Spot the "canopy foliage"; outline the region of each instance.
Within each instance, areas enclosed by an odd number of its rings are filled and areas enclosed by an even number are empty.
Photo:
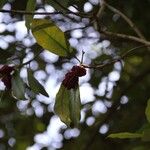
[[[39,1],[31,0],[1,0],[0,5],[0,64],[4,67],[0,67],[0,150],[8,149],[21,150],[29,149],[31,145],[34,150],[40,149],[85,150],[150,150],[150,48],[150,32],[149,28],[150,22],[150,0],[132,0],[128,1],[108,0],[74,0],[43,0]],[[84,77],[71,69],[75,65],[85,68],[87,73]],[[74,82],[78,84],[78,77],[81,81],[78,86],[72,86],[73,82],[66,85],[70,86],[74,89],[67,89],[64,85],[60,85],[62,81]],[[61,124],[59,129],[51,128],[57,126],[58,121]],[[55,105],[55,99],[59,102]],[[64,74],[69,71],[69,75]],[[10,65],[13,69],[9,70]],[[57,134],[52,131],[56,130]],[[55,94],[59,91],[57,96]],[[63,124],[60,119],[64,122]]]

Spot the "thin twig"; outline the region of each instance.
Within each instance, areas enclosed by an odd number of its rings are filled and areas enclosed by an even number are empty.
[[[30,60],[18,66],[20,68],[24,66],[29,64],[34,60],[40,55],[42,51],[39,52]]]
[[[29,15],[51,15],[62,14],[64,13],[59,11],[53,12],[37,12],[29,11],[15,10],[10,10],[0,9],[0,12],[3,13],[12,13],[16,14]],[[65,12],[68,14],[73,14],[77,16],[81,16],[87,18],[92,17],[88,14],[83,14],[70,11]]]
[[[78,27],[70,29],[65,31],[65,33],[69,33],[75,30],[77,30],[81,29],[82,30],[87,28],[90,27],[91,24],[89,24],[87,25],[82,27]]]
[[[74,56],[74,57],[80,64],[80,59],[79,61],[78,57]]]
[[[116,62],[120,61],[125,58],[128,54],[135,50],[140,49],[138,48],[148,47],[145,45],[140,45],[142,46],[135,47],[129,50],[123,54],[121,55],[123,56],[118,57],[120,58],[114,59],[106,63],[104,63],[97,65],[90,66],[88,65],[81,65],[86,68],[90,68],[91,70],[91,68],[96,69],[101,69],[107,66],[114,64]]]
[[[53,0],[51,0],[55,3],[67,12],[75,15],[78,13],[72,11],[65,7],[60,3],[57,1]],[[79,16],[84,17],[88,17],[86,16],[91,17],[87,15],[90,15],[88,14],[83,12],[79,12],[78,15]]]
[[[104,3],[107,7],[108,8],[115,13],[116,13],[122,17],[130,26],[140,38],[145,40],[145,37],[144,36],[138,28],[131,20],[132,19],[130,19],[123,13],[119,10],[108,4],[109,3],[104,2]]]
[[[59,11],[55,12],[37,12],[29,11],[15,10],[10,10],[0,9],[0,12],[3,13],[11,13],[25,15],[52,15],[61,14],[63,13]]]
[[[100,2],[99,7],[98,11],[97,11],[95,16],[93,16],[93,20],[92,20],[94,28],[97,30],[101,29],[101,19],[106,6],[105,4],[104,6],[104,0],[101,0],[101,4]]]
[[[85,52],[82,50],[81,63],[80,61],[81,65],[83,64],[83,60]]]
[[[102,33],[106,35],[118,38],[120,38],[133,41],[144,44],[148,46],[150,46],[150,42],[148,41],[134,36],[123,34],[110,32],[110,31],[101,30],[101,34]]]
[[[104,0],[101,0],[100,7],[96,15],[97,18],[101,19],[102,16],[106,6],[104,2]]]

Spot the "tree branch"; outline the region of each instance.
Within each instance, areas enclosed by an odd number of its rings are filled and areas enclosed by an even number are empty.
[[[60,3],[57,1],[53,0],[51,0],[55,3],[67,12],[72,14],[77,15],[78,13],[78,16],[83,17],[87,17],[89,15],[87,14],[83,12],[81,12],[77,13],[72,11],[65,7]],[[91,16],[89,16],[89,17],[90,17]]]
[[[0,9],[0,12],[3,13],[11,13],[25,15],[51,15],[62,14],[64,13],[59,11],[53,12],[35,12],[29,11],[15,10],[10,10]],[[92,16],[90,14],[86,14],[73,12],[69,10],[65,13],[69,14],[73,14],[77,16],[86,17],[84,18],[89,18]]]
[[[119,10],[110,5],[105,2],[104,3],[107,7],[109,9],[113,12],[116,13],[122,17],[130,26],[140,38],[145,40],[145,38],[143,34],[142,34],[138,28],[131,20],[132,19],[130,19],[124,14]]]
[[[101,18],[106,6],[104,2],[104,0],[101,0],[100,7],[96,15],[97,18],[101,19]]]
[[[103,34],[117,38],[119,38],[129,40],[143,44],[148,45],[146,46],[150,46],[150,42],[149,41],[133,36],[124,34],[109,32],[110,31],[101,30],[101,34],[102,32]]]
[[[126,56],[133,51],[143,47],[148,47],[145,45],[140,45],[142,46],[135,47],[129,50],[123,54],[121,54],[123,55],[118,58],[110,61],[106,63],[104,63],[97,65],[90,66],[86,65],[81,65],[86,68],[90,68],[91,70],[91,68],[96,69],[101,69],[110,65],[114,64],[114,63],[122,60],[125,59]]]
[[[49,15],[62,14],[62,12],[57,12],[59,11],[55,12],[35,12],[29,11],[15,10],[10,10],[0,9],[0,12],[3,13],[11,13],[25,15]]]

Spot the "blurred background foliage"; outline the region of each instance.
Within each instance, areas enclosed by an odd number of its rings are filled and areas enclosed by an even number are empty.
[[[26,11],[27,0],[2,0],[0,3],[1,11],[0,16],[0,65],[8,65],[19,66],[18,70],[25,85],[25,94],[27,101],[19,100],[12,96],[12,92],[7,90],[1,81],[0,84],[0,150],[26,150],[47,150],[59,149],[70,150],[100,150],[150,150],[150,126],[146,118],[145,111],[150,94],[150,49],[146,47],[150,45],[142,43],[126,38],[119,38],[106,33],[105,31],[109,31],[113,33],[119,33],[138,37],[132,28],[128,24],[119,14],[115,13],[105,6],[100,16],[96,16],[102,6],[98,0],[65,0],[67,1],[39,0],[36,1],[36,12],[64,12],[61,14],[58,13],[49,15],[36,15],[33,17],[41,18],[52,19],[66,34],[71,45],[75,48],[77,57],[80,57],[83,49],[85,51],[84,60],[84,64],[96,66],[99,64],[105,64],[121,56],[129,50],[144,44],[144,46],[133,51],[127,55],[124,59],[103,67],[94,69],[87,69],[88,74],[80,80],[80,84],[82,108],[81,113],[81,121],[78,129],[76,128],[71,129],[61,122],[54,112],[53,109],[56,93],[63,78],[65,73],[74,65],[78,63],[73,57],[63,58],[42,49],[35,41],[31,33],[27,33],[24,14],[12,12],[4,14],[1,10],[19,10]],[[150,32],[149,28],[150,22],[150,0],[133,0],[127,1],[107,0],[107,3],[120,11],[131,19],[139,29],[144,36],[143,40],[150,41]],[[27,70],[28,66],[32,69],[34,77],[42,84],[49,95],[48,98],[31,89],[27,83]],[[127,132],[139,132],[144,130],[147,134],[143,140],[139,138],[135,139],[116,139],[106,138],[110,133]],[[31,60],[30,64],[22,65]],[[71,14],[71,10],[78,14]],[[18,82],[16,87],[18,88]]]

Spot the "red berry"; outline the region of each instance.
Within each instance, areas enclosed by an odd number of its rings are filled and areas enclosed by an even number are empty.
[[[2,81],[8,90],[11,89],[11,80],[12,76],[11,78],[11,73],[14,69],[15,68],[10,66],[4,65],[0,70],[0,74],[2,77],[1,81]]]
[[[14,69],[14,67],[9,66],[5,65],[1,68],[0,69],[0,74],[4,75],[5,74],[10,74]]]
[[[72,71],[79,77],[86,75],[86,69],[84,67],[80,66],[73,66],[71,70]]]
[[[79,66],[73,66],[71,70],[71,72],[70,70],[67,74],[66,72],[65,78],[62,83],[65,87],[69,90],[73,88],[74,90],[78,85],[78,78],[85,75],[86,73],[86,71],[83,67]]]
[[[11,75],[6,75],[8,76],[4,76],[2,79],[2,81],[8,90],[11,89]]]

